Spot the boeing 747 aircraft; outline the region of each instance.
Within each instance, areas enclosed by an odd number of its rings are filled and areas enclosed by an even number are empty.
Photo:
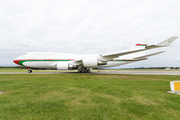
[[[14,60],[13,62],[19,65],[27,67],[29,69],[28,72],[31,73],[33,68],[34,69],[48,69],[67,70],[77,70],[81,73],[85,73],[90,72],[91,67],[92,68],[99,68],[112,67],[126,64],[139,61],[146,60],[148,59],[148,57],[162,53],[163,51],[151,54],[145,55],[143,51],[144,51],[156,48],[169,46],[171,43],[175,41],[178,37],[172,37],[156,45],[147,45],[148,40],[146,39],[139,42],[132,48],[128,50],[106,54],[94,55],[83,55],[71,54],[55,52],[31,52],[21,56],[15,59]]]

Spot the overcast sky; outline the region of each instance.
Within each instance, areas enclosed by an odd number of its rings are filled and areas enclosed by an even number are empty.
[[[98,54],[115,52],[128,49],[135,45],[140,40],[144,38],[149,38],[149,44],[155,44],[174,36],[180,37],[180,0],[0,0],[0,65],[16,65],[11,61],[15,58],[28,52],[50,52],[55,51],[79,54]],[[153,50],[152,52],[157,52],[163,50],[168,51],[159,55],[151,57],[148,60],[127,65],[126,65],[120,67],[134,67],[165,66],[180,66],[180,38],[178,38],[172,45],[166,48]],[[152,53],[148,51],[147,53]]]

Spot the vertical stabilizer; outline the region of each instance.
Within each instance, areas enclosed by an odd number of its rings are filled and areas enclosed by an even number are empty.
[[[136,43],[135,46],[134,46],[130,49],[133,50],[145,49],[145,48],[148,44],[149,39],[145,38],[147,39],[143,39]],[[130,56],[134,58],[135,57],[144,56],[145,55],[145,51],[141,51],[143,52],[138,52],[131,55]]]
[[[141,41],[137,42],[137,44],[130,49],[133,50],[144,49],[148,44],[149,39],[142,39]]]

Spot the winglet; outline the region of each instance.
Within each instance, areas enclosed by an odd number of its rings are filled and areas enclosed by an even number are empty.
[[[161,47],[165,47],[170,45],[179,37],[172,37],[156,45],[157,46]]]

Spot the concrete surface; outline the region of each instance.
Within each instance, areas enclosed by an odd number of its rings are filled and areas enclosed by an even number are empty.
[[[168,93],[172,93],[180,95],[180,91],[167,91]]]
[[[57,72],[51,71],[53,72],[48,72],[44,71],[46,72],[34,72],[30,73],[26,72],[0,72],[0,74],[130,74],[134,75],[132,74],[148,75],[180,75],[180,71],[104,71],[96,72],[92,71],[91,73],[85,73],[69,72]]]

